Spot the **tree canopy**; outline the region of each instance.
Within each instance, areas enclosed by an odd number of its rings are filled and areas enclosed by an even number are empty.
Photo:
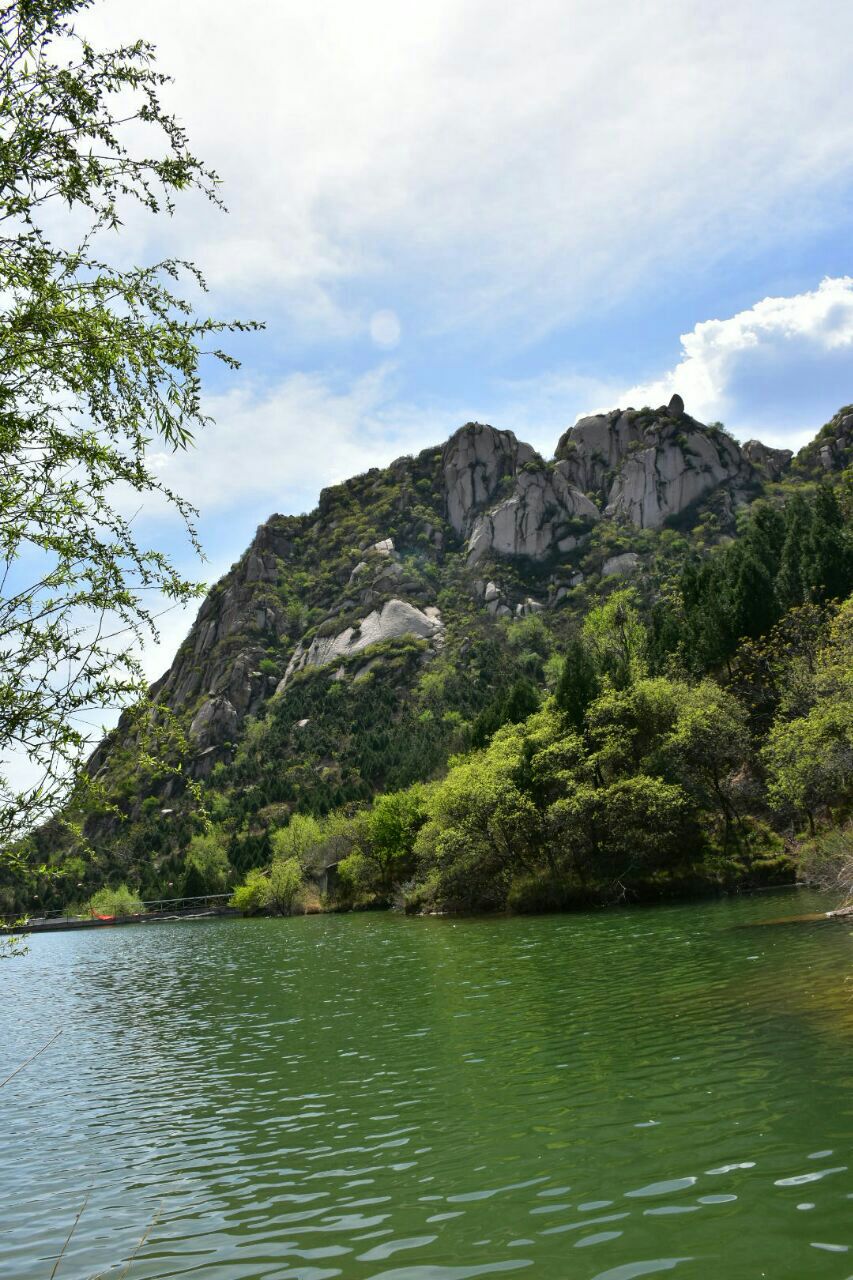
[[[141,695],[145,684],[133,648],[156,630],[157,600],[186,601],[197,591],[160,549],[144,546],[135,533],[133,512],[152,494],[174,507],[194,543],[193,509],[161,481],[151,463],[152,446],[183,449],[205,423],[200,375],[203,358],[237,363],[215,344],[218,333],[255,326],[201,317],[189,299],[205,281],[194,264],[174,258],[120,267],[111,261],[125,206],[134,204],[156,218],[170,215],[176,195],[194,189],[218,203],[218,179],[192,152],[183,128],[160,101],[167,78],[156,68],[154,47],[141,40],[109,51],[94,48],[74,24],[92,0],[17,0],[0,8],[0,456],[0,841],[52,811],[65,792],[87,743],[91,711],[128,702]],[[8,760],[17,753],[38,767],[39,779],[23,791],[8,780]],[[131,150],[130,138],[149,142],[151,150]]]

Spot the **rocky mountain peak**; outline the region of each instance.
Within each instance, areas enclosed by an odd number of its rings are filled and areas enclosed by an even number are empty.
[[[706,426],[686,413],[683,400],[676,393],[667,404],[655,410],[627,408],[583,417],[563,434],[555,454],[565,465],[567,480],[595,500],[605,516],[621,518],[640,528],[659,527],[669,518],[677,516],[721,485],[729,486],[735,498],[756,487],[760,481],[755,465],[734,439],[718,426]]]
[[[853,404],[841,408],[810,443],[804,446],[797,455],[793,465],[797,472],[818,480],[829,473],[841,471],[853,464]]]
[[[479,511],[488,506],[498,494],[502,483],[515,477],[523,466],[539,458],[532,446],[519,441],[513,432],[497,430],[489,425],[471,422],[463,426],[450,437],[442,450],[442,465],[449,523],[457,533],[463,534],[469,531]]]

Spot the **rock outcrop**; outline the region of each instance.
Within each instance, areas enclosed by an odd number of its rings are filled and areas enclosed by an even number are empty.
[[[853,464],[853,404],[844,407],[821,429],[816,438],[800,450],[794,462],[794,470],[801,475],[806,475],[819,480],[828,473],[841,471]]]
[[[307,647],[298,643],[276,692],[282,691],[295,673],[309,667],[320,667],[352,656],[374,644],[397,637],[413,636],[429,640],[436,647],[440,647],[444,626],[439,609],[433,605],[421,610],[409,603],[396,598],[386,602],[381,609],[374,610],[355,625],[346,628],[336,635],[316,636]]]
[[[477,517],[468,542],[468,562],[472,565],[489,552],[505,556],[525,557],[535,560],[552,555],[560,542],[568,543],[572,537],[570,531],[579,521],[592,522],[600,518],[600,513],[591,500],[568,483],[563,464],[559,463],[551,472],[545,467],[523,471],[516,476],[512,495]]]
[[[488,553],[537,559],[552,554],[560,539],[568,537],[577,521],[594,521],[601,515],[593,503],[570,483],[566,469],[560,462],[550,469],[531,446],[518,441],[511,431],[498,431],[487,425],[469,423],[450,438],[443,450],[442,463],[448,521],[458,534],[468,535],[468,562],[472,565]]]
[[[774,448],[765,445],[759,441],[750,439],[742,447],[742,453],[755,468],[770,481],[779,481],[789,467],[794,454],[791,450]]]
[[[488,425],[469,423],[450,436],[442,452],[442,465],[448,522],[459,535],[468,533],[478,513],[493,502],[503,482],[514,478],[525,464],[539,460],[533,447],[518,441],[512,431],[499,431]]]
[[[755,468],[736,441],[718,427],[706,427],[685,413],[682,399],[675,395],[668,405],[655,410],[619,410],[583,418],[564,434],[557,446],[557,456],[565,465],[568,482],[596,496],[604,507],[604,516],[623,519],[640,528],[655,528],[676,517],[720,486],[727,486],[734,494],[744,494],[761,483]]]

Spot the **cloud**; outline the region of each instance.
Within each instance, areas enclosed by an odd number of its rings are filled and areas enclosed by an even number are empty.
[[[405,397],[397,365],[386,360],[360,376],[300,371],[261,385],[247,379],[223,394],[208,397],[204,406],[214,420],[190,452],[156,454],[157,472],[167,484],[199,508],[207,529],[220,529],[222,512],[246,512],[252,526],[274,510],[288,512],[312,510],[322,487],[442,441],[463,422],[474,419],[512,430],[548,456],[564,428],[582,414],[622,406],[666,403],[675,390],[684,398],[689,412],[703,421],[722,420],[742,439],[757,435],[768,443],[795,446],[805,442],[839,406],[853,398],[853,276],[823,280],[815,290],[787,297],[766,298],[728,318],[702,321],[681,338],[681,358],[667,372],[633,385],[558,371],[525,380],[494,379],[472,403],[435,396]],[[163,515],[166,509],[148,505],[147,516]]]
[[[389,349],[398,345],[401,335],[401,325],[397,314],[392,310],[380,310],[371,317],[369,324],[370,335],[374,343],[379,347]]]
[[[674,391],[682,395],[690,413],[704,421],[722,419],[740,438],[759,433],[766,443],[796,446],[806,442],[837,408],[853,399],[853,277],[825,278],[815,290],[787,297],[769,297],[727,319],[706,320],[681,337],[682,356],[676,366],[658,378],[619,391],[616,402],[625,405],[656,405],[667,402]]]
[[[237,389],[207,399],[205,407],[216,421],[200,437],[194,449],[184,453],[159,453],[154,459],[159,475],[172,488],[199,508],[210,523],[223,511],[249,506],[259,520],[274,511],[293,512],[313,509],[321,488],[444,439],[461,421],[445,406],[412,406],[399,398],[394,366],[385,363],[356,378],[336,378],[329,374],[295,372],[266,387],[252,387],[246,379]]]
[[[711,277],[716,260],[738,245],[756,253],[832,219],[832,194],[849,182],[853,163],[853,88],[848,53],[853,37],[853,6],[815,0],[807,8],[793,0],[725,0],[713,7],[654,0],[633,7],[614,0],[530,0],[526,6],[496,6],[488,0],[438,0],[417,6],[382,0],[243,5],[238,18],[229,0],[148,0],[143,17],[133,0],[112,0],[93,9],[86,22],[100,39],[142,34],[159,44],[162,63],[177,79],[167,98],[187,125],[195,148],[222,173],[229,218],[191,202],[175,219],[174,235],[208,273],[216,295],[296,317],[295,335],[367,333],[372,312],[391,286],[407,290],[424,330],[516,324],[525,336],[615,302],[632,289],[674,286],[684,270]]]

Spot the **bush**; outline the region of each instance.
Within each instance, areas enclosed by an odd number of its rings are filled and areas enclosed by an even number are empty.
[[[853,902],[853,823],[843,828],[834,828],[822,831],[801,846],[798,856],[800,877],[808,883],[838,894],[845,903]]]
[[[275,858],[268,873],[257,869],[249,871],[244,882],[232,894],[229,904],[247,915],[255,915],[264,912],[282,915],[291,915],[302,903],[304,886],[301,866],[295,858],[285,859]]]
[[[183,897],[195,897],[221,893],[226,890],[229,873],[231,869],[226,850],[226,836],[222,828],[212,828],[210,831],[194,836],[190,842],[186,858],[183,885]]]
[[[267,906],[269,891],[269,881],[264,872],[256,869],[249,871],[243,884],[235,889],[228,904],[235,908],[245,915],[257,915],[264,911]]]
[[[296,857],[284,860],[278,858],[273,861],[269,876],[269,887],[268,908],[278,914],[292,914],[300,899],[303,886],[302,868]]]
[[[140,897],[125,884],[113,888],[105,887],[94,894],[86,904],[85,910],[91,915],[123,917],[139,914],[144,911],[144,905]]]

